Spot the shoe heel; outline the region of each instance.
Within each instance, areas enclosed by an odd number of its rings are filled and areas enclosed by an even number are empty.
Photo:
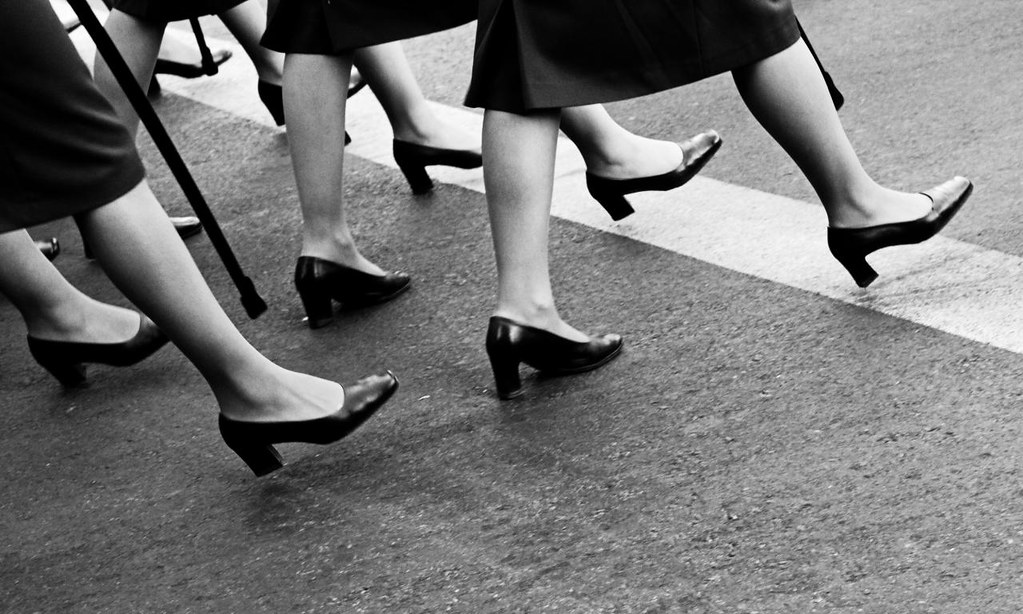
[[[332,300],[330,296],[316,289],[305,289],[299,288],[298,292],[308,319],[308,325],[310,329],[316,329],[321,328],[331,323],[334,318]]]
[[[835,254],[836,259],[844,266],[859,287],[865,288],[878,278],[878,274],[867,262],[864,255],[858,254]]]
[[[613,220],[618,221],[634,213],[634,209],[628,201],[623,195],[615,193],[598,193],[592,195],[607,212]]]
[[[60,382],[64,387],[71,388],[82,387],[86,382],[86,368],[84,364],[78,363],[69,363],[58,360],[53,360],[45,358],[41,360],[36,356],[37,362]]]
[[[505,400],[512,399],[522,395],[523,391],[519,370],[519,360],[491,355],[490,358],[491,365],[494,375],[497,393],[500,399]]]
[[[415,164],[398,162],[399,167],[409,184],[414,194],[419,195],[428,193],[433,189],[434,185],[432,180],[426,171],[425,166]]]
[[[228,443],[229,447],[244,461],[257,477],[261,477],[279,469],[284,466],[283,459],[277,450],[271,444],[234,444]]]
[[[82,244],[84,257],[91,260],[95,258],[91,245],[88,240],[87,241],[83,235],[82,238]]]
[[[258,96],[271,116],[277,126],[281,126],[285,124],[285,119],[283,103],[282,87],[260,80],[257,84],[257,90]]]

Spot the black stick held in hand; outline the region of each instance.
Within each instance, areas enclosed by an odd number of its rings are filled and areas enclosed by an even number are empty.
[[[69,4],[94,42],[98,51],[105,61],[169,167],[197,216],[202,223],[210,240],[241,295],[241,302],[250,318],[254,319],[267,310],[267,305],[257,291],[252,281],[244,273],[207,203],[188,169],[142,89],[138,84],[120,53],[100,23],[86,0],[68,0]]]

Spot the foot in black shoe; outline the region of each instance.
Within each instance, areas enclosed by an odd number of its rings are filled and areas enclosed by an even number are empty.
[[[52,237],[48,240],[36,240],[35,243],[40,252],[50,261],[54,261],[60,253],[60,245],[58,240],[56,237]]]
[[[932,200],[932,210],[920,219],[860,228],[828,228],[828,242],[831,253],[849,272],[859,287],[868,287],[879,275],[866,261],[865,257],[874,251],[891,246],[920,243],[934,236],[955,216],[972,192],[972,183],[964,177],[957,177],[922,193]]]
[[[182,239],[188,238],[199,234],[203,229],[201,222],[197,217],[191,216],[175,217],[173,216],[169,218],[174,228]]]
[[[298,259],[295,275],[295,284],[308,317],[308,325],[315,330],[333,321],[333,301],[340,303],[343,307],[352,308],[374,305],[388,301],[403,293],[410,287],[411,278],[403,273],[388,273],[382,276],[374,275],[318,258],[303,255]]]
[[[282,86],[259,80],[257,84],[257,92],[260,99],[275,122],[277,126],[281,126],[285,124],[285,118],[284,114]]]
[[[414,194],[424,194],[432,190],[434,184],[426,171],[426,167],[439,165],[467,169],[478,168],[482,166],[482,154],[475,150],[458,150],[438,148],[425,145],[421,145],[395,139],[393,143],[393,155],[397,164],[409,183]]]
[[[683,160],[677,168],[664,174],[646,177],[623,179],[610,179],[586,172],[587,187],[592,197],[601,204],[614,220],[620,220],[635,212],[624,195],[646,191],[666,191],[682,186],[694,177],[715,154],[723,142],[715,132],[707,132],[698,135],[678,145],[683,153]]]
[[[598,368],[619,355],[623,342],[621,335],[608,334],[582,342],[569,340],[544,330],[520,324],[506,318],[495,316],[490,319],[486,342],[486,348],[494,374],[498,396],[502,399],[512,399],[523,393],[518,364],[524,363],[546,375],[566,375],[580,373]]]
[[[201,61],[202,60],[192,63],[157,58],[153,74],[167,74],[189,79],[196,78],[206,75],[207,72]],[[214,66],[219,66],[232,57],[232,52],[227,49],[219,49],[213,51],[212,56]]]
[[[219,418],[219,428],[225,443],[242,458],[258,478],[282,467],[283,461],[273,444],[292,442],[323,444],[333,443],[348,435],[360,426],[386,402],[398,388],[398,381],[391,371],[385,373],[366,377],[352,385],[344,386],[344,399],[341,407],[334,413],[318,419],[284,422],[249,422],[228,418],[221,414]]]
[[[30,352],[36,361],[67,387],[82,386],[85,382],[85,363],[95,363],[121,367],[133,365],[147,358],[165,345],[169,340],[153,322],[140,313],[140,327],[135,336],[126,341],[118,343],[85,343],[39,339],[31,336],[27,338]]]

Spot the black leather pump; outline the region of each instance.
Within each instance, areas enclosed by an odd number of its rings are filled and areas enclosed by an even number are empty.
[[[395,161],[406,178],[414,194],[420,195],[430,192],[433,188],[433,183],[426,170],[426,166],[442,165],[465,169],[478,168],[482,166],[482,154],[473,150],[456,150],[439,148],[411,143],[395,139],[393,143],[393,154]]]
[[[411,280],[408,275],[398,272],[377,276],[315,257],[303,256],[296,261],[295,284],[307,315],[309,327],[315,329],[329,324],[333,319],[333,300],[348,308],[364,307],[389,301],[410,288]]]
[[[352,385],[344,386],[344,399],[341,407],[334,413],[319,419],[283,422],[251,422],[236,420],[219,415],[219,428],[225,443],[247,464],[257,477],[268,474],[282,467],[284,462],[273,444],[292,442],[327,444],[340,440],[358,428],[386,402],[398,388],[398,381],[391,371],[385,373],[366,377]]]
[[[607,363],[619,354],[623,344],[622,336],[615,334],[608,334],[583,342],[572,341],[541,329],[520,324],[507,318],[495,316],[490,319],[486,342],[486,348],[494,374],[498,397],[505,400],[520,396],[523,392],[519,371],[519,363],[524,363],[547,375],[571,375],[595,369]]]
[[[614,220],[619,221],[635,211],[624,195],[646,191],[666,191],[682,186],[694,177],[715,154],[720,148],[723,140],[715,133],[709,132],[700,134],[679,144],[683,154],[683,160],[677,168],[664,174],[646,177],[626,179],[610,179],[586,172],[587,186],[591,196],[599,202]]]
[[[277,126],[283,126],[285,123],[283,104],[282,86],[270,83],[260,79],[257,84],[257,92],[260,99],[275,122]]]
[[[50,261],[55,260],[60,253],[60,246],[58,238],[52,237],[47,240],[35,240],[35,245],[46,258]]]
[[[121,367],[133,365],[147,358],[165,345],[169,340],[154,323],[140,313],[140,328],[135,336],[124,342],[107,344],[95,343],[83,343],[49,340],[27,336],[29,350],[36,361],[67,387],[82,386],[86,381],[86,363],[95,363]]]
[[[831,253],[850,273],[859,287],[868,287],[879,275],[866,261],[865,257],[874,251],[891,246],[920,243],[934,236],[953,218],[972,193],[972,183],[964,177],[957,177],[922,193],[932,200],[932,210],[923,217],[913,220],[861,228],[828,228],[828,242]]]

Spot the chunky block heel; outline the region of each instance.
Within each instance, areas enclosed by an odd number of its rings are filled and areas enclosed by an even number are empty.
[[[864,254],[851,254],[847,253],[837,254],[833,251],[832,252],[835,257],[849,273],[860,288],[866,288],[879,277],[878,273],[866,262]]]
[[[86,382],[86,366],[81,363],[73,363],[63,362],[57,359],[47,359],[36,356],[36,360],[41,366],[58,380],[64,387],[73,388],[84,386]]]
[[[316,283],[316,278],[308,276],[303,276],[297,273],[295,280],[296,288],[308,319],[308,326],[312,329],[321,328],[331,323],[334,319],[332,299],[329,292],[324,291],[321,284]]]
[[[432,180],[426,171],[424,166],[411,164],[407,163],[403,164],[399,163],[399,167],[410,186],[414,194],[419,195],[425,194],[433,190],[434,185]]]
[[[500,344],[491,344],[488,336],[487,350],[495,380],[497,393],[500,399],[507,400],[515,398],[522,395],[523,391],[519,369],[520,361],[503,355],[508,352],[510,348],[500,347]]]
[[[604,208],[614,221],[619,221],[634,213],[634,209],[625,197],[619,193],[608,192],[599,188],[590,187],[590,192],[593,198]]]
[[[252,422],[232,419],[220,414],[218,422],[223,440],[246,464],[258,478],[284,467],[283,459],[273,445],[288,442],[298,442],[324,445],[338,441],[348,435],[360,426],[380,408],[398,389],[398,381],[391,371],[380,374],[366,377],[351,385],[344,387],[344,399],[340,408],[333,413],[317,419],[298,421],[268,422]]]
[[[251,445],[239,444],[233,445],[227,441],[229,447],[240,457],[253,472],[256,477],[261,477],[279,469],[284,466],[283,459],[277,450],[271,445]]]

